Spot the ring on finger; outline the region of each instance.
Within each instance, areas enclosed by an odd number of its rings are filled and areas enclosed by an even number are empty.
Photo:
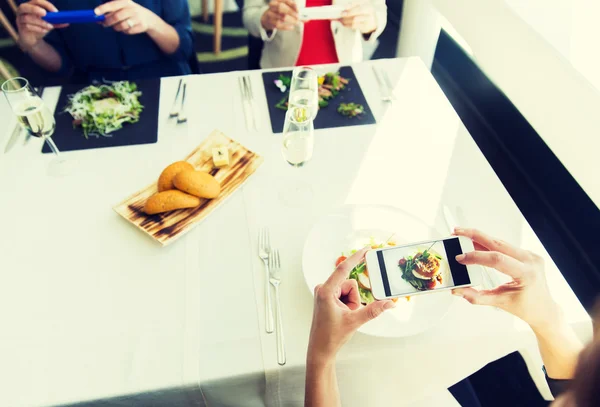
[[[131,19],[127,19],[126,22],[129,28],[130,29],[134,27],[135,26],[135,22],[134,24]]]

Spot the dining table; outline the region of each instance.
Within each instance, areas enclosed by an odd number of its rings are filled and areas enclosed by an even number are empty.
[[[313,295],[304,279],[302,267],[303,247],[312,226],[324,216],[348,205],[383,205],[398,208],[425,222],[444,236],[449,234],[443,211],[448,207],[461,225],[476,228],[544,256],[549,287],[564,309],[566,317],[583,337],[591,337],[589,317],[425,65],[416,57],[361,62],[352,66],[377,124],[315,130],[314,157],[302,168],[291,167],[281,156],[282,134],[272,134],[261,70],[187,76],[187,124],[168,117],[180,77],[161,78],[157,143],[63,153],[74,169],[62,178],[47,174],[51,155],[41,153],[42,139],[19,140],[9,152],[3,151],[16,122],[6,101],[0,96],[0,181],[0,231],[0,361],[0,406],[58,406],[104,400],[122,400],[122,405],[303,406],[305,361],[313,308]],[[522,321],[498,309],[473,305],[455,297],[440,322],[418,335],[395,338],[355,334],[336,357],[340,391],[343,406],[457,406],[446,389],[491,362],[514,351],[521,351],[542,394],[549,398],[533,333]],[[172,244],[163,247],[113,212],[112,207],[155,180],[168,164],[182,159],[216,129],[262,156],[265,161],[252,176],[208,217]],[[265,276],[258,250],[259,231],[268,227],[272,246],[279,249],[281,260],[281,297],[287,364],[278,365],[276,336],[265,332]],[[255,128],[247,128],[238,77],[248,75],[253,87]],[[312,196],[298,205],[289,205],[281,196],[286,187],[297,181],[311,184]],[[372,66],[385,70],[393,85],[394,101],[384,101]],[[45,88],[43,99],[54,109],[61,88]]]

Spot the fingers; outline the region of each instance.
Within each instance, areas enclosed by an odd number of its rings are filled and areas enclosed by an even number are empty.
[[[356,310],[361,307],[361,303],[359,291],[357,282],[353,279],[350,279],[343,282],[341,286],[341,295],[343,298],[343,303],[351,310]]]
[[[384,301],[376,301],[354,312],[354,317],[355,323],[359,326],[363,325],[363,324],[380,316],[384,311],[395,307],[396,303],[390,300],[386,300]]]
[[[97,7],[94,11],[96,15],[101,15],[114,12],[123,8],[130,4],[132,0],[114,0],[103,4]]]
[[[17,17],[17,23],[23,27],[28,26],[35,26],[43,29],[47,31],[52,30],[54,27],[37,16],[30,14],[22,14]]]
[[[502,253],[493,251],[485,252],[474,251],[456,256],[456,260],[463,265],[480,265],[493,268],[516,279],[521,278],[524,274],[524,264],[513,258]]]
[[[298,9],[296,2],[293,0],[277,0],[270,3],[273,4],[271,5],[278,7],[281,5],[283,5],[289,9],[293,12],[289,14],[295,15],[296,19],[298,17],[297,13]]]
[[[342,13],[342,18],[346,18],[358,16],[367,15],[371,12],[371,8],[369,4],[365,3],[359,3],[351,6],[344,11]]]
[[[341,285],[348,277],[353,268],[364,261],[364,257],[369,247],[365,247],[354,254],[340,264],[328,279],[325,284],[331,286],[336,287]]]
[[[35,3],[24,3],[19,6],[17,13],[20,15],[30,14],[39,17],[43,17],[46,15],[47,11],[43,8],[34,4]],[[53,11],[55,10],[50,10]]]
[[[452,290],[452,294],[458,296],[465,298],[469,303],[477,305],[481,305],[496,306],[497,300],[497,296],[487,290],[483,290],[479,291],[473,288],[460,288]]]
[[[27,4],[38,6],[48,11],[53,12],[57,12],[58,10],[52,3],[46,0],[32,0]]]
[[[126,24],[126,20],[131,18],[135,12],[130,8],[125,8],[119,10],[115,12],[110,13],[106,18],[103,24],[106,27],[112,27],[124,23],[123,29],[120,30],[115,27],[116,31],[122,31],[126,29],[131,28]]]
[[[471,239],[491,251],[496,251],[519,260],[524,261],[530,258],[531,254],[527,251],[513,246],[501,240],[495,239],[484,233],[476,229],[461,228],[457,227],[454,232],[455,235],[467,237]]]
[[[46,35],[51,29],[44,28],[37,25],[27,24],[21,24],[20,27],[24,30],[33,33],[39,34]]]
[[[362,15],[360,16],[347,17],[340,19],[340,21],[344,26],[348,28],[357,29],[368,20],[368,17]]]

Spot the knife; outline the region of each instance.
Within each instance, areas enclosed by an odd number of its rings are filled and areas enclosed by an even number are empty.
[[[448,207],[445,204],[443,207],[443,214],[448,228],[450,233],[453,234],[455,229],[458,225],[452,213]],[[490,275],[490,273],[486,267],[481,266],[482,270],[482,274],[484,277],[485,283],[484,281],[483,285],[485,289],[490,289],[496,287],[497,285]]]

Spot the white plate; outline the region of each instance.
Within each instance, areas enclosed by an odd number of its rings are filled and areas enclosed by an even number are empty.
[[[380,206],[345,206],[322,218],[313,226],[304,245],[303,256],[303,271],[308,287],[312,294],[315,286],[324,282],[335,268],[335,260],[343,253],[361,247],[370,241],[371,237],[380,242],[386,242],[392,234],[397,245],[443,237],[440,233],[420,220],[401,210],[392,207]],[[446,314],[454,299],[448,290],[443,292],[414,296],[408,301],[400,298],[395,309],[386,312],[380,317],[362,326],[359,331],[366,334],[383,337],[401,337],[415,335],[438,323]]]

